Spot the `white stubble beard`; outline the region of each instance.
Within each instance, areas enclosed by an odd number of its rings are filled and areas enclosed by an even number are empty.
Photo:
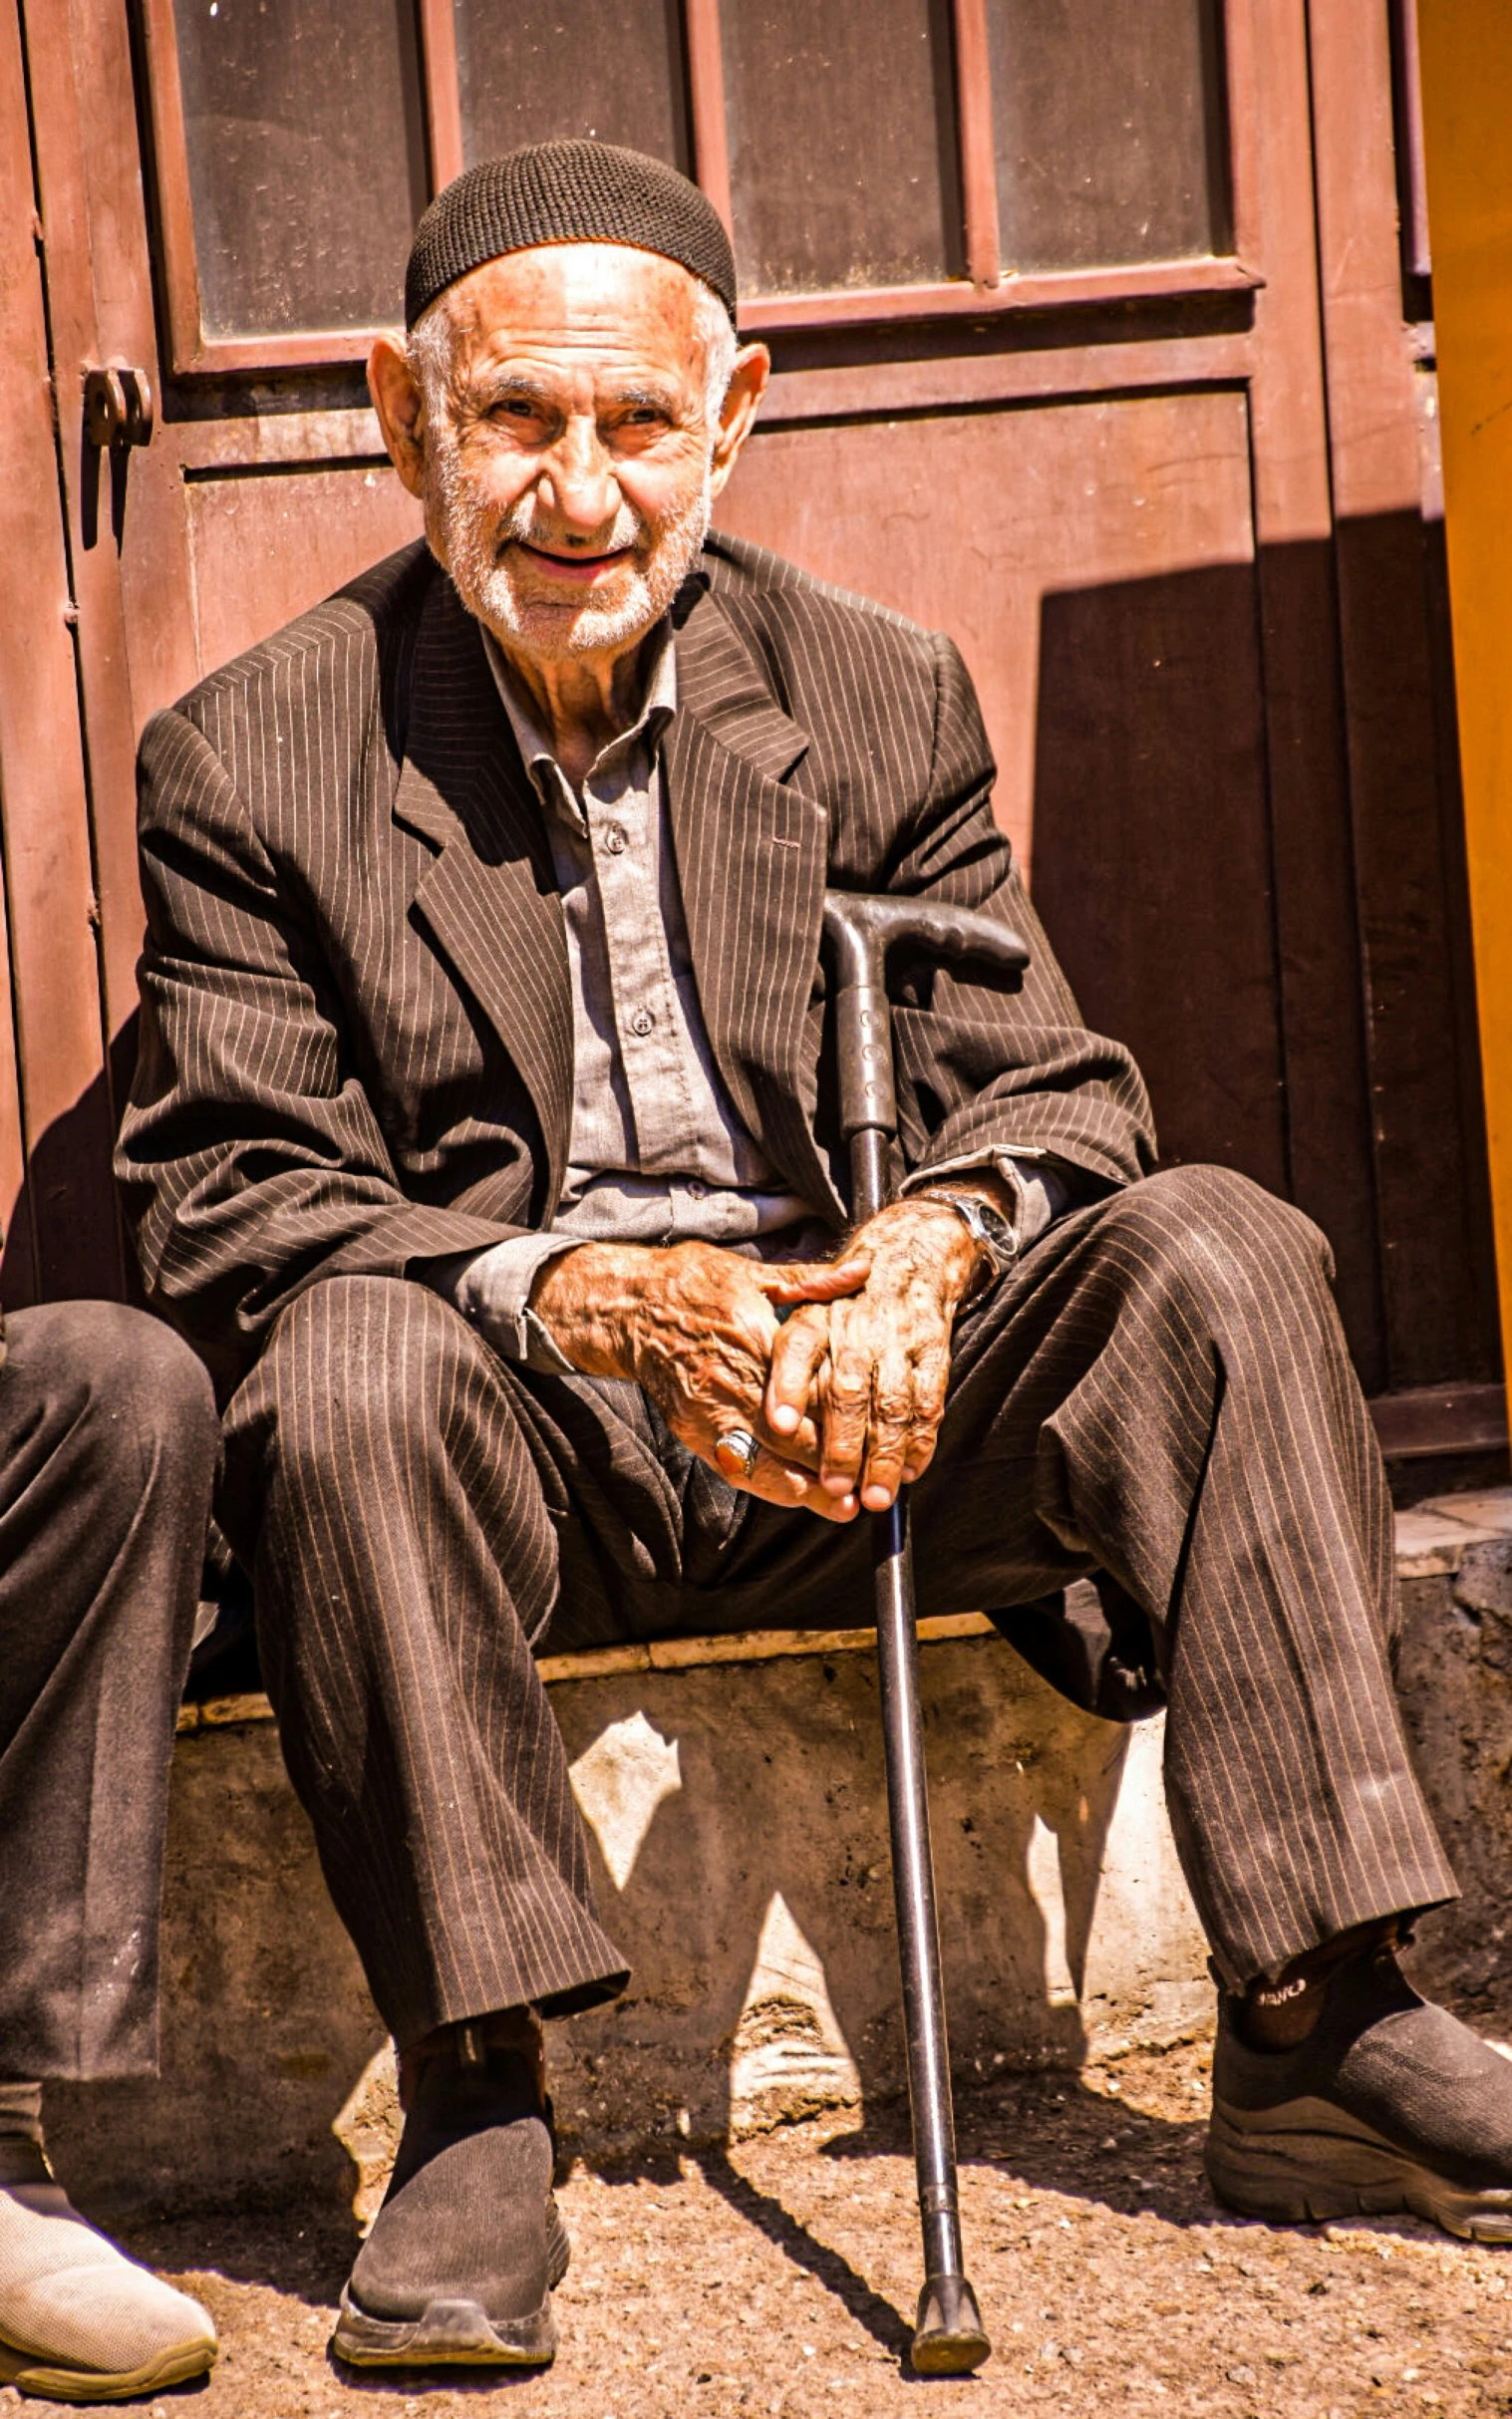
[[[614,603],[597,603],[590,597],[547,606],[520,595],[515,586],[511,547],[518,542],[540,542],[545,533],[536,530],[533,498],[523,498],[500,523],[490,515],[465,470],[454,429],[433,416],[426,496],[427,533],[466,608],[502,641],[529,656],[556,660],[625,647],[646,634],[668,610],[701,551],[712,513],[711,462],[696,493],[662,523],[649,556],[625,567],[633,573],[630,590]],[[648,524],[623,498],[602,552],[644,548]]]

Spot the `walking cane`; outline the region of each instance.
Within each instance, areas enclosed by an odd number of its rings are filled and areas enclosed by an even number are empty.
[[[913,2366],[921,2374],[964,2374],[979,2368],[991,2351],[975,2295],[963,2268],[953,2115],[918,1681],[918,1648],[906,1492],[901,1489],[890,1510],[872,1516],[879,1674],[910,2097],[925,2269],[912,2348]],[[850,1153],[854,1216],[859,1224],[874,1214],[889,1198],[888,1150],[897,1128],[887,958],[895,950],[1018,984],[1030,955],[1018,936],[966,910],[906,897],[868,897],[829,891],[822,918],[838,976],[835,1012],[841,1125]]]

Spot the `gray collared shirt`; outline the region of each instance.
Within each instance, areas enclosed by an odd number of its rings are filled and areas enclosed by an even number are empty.
[[[574,1089],[566,1175],[550,1231],[510,1239],[474,1257],[447,1286],[457,1307],[511,1357],[556,1371],[569,1367],[527,1306],[534,1279],[546,1261],[588,1239],[660,1244],[695,1238],[758,1251],[762,1258],[819,1254],[829,1237],[817,1208],[788,1187],[741,1122],[713,1057],[699,999],[665,801],[660,745],[677,705],[675,640],[666,620],[647,642],[644,705],[634,725],[603,748],[578,790],[569,780],[488,632],[483,634],[487,660],[541,807],[564,914],[573,1010]],[[1039,1234],[1058,1207],[1053,1178],[990,1151],[958,1165],[996,1165],[1018,1192],[1020,1242]]]
[[[542,806],[564,917],[573,1009],[574,1091],[565,1180],[549,1233],[511,1239],[479,1257],[456,1284],[454,1297],[514,1358],[560,1365],[525,1307],[535,1276],[545,1261],[580,1241],[609,1239],[656,1244],[697,1237],[731,1246],[759,1244],[764,1258],[823,1248],[828,1230],[813,1206],[789,1188],[742,1124],[715,1061],[701,1010],[665,805],[660,744],[677,704],[675,650],[670,622],[662,622],[647,643],[644,704],[635,724],[603,748],[578,790],[570,781],[486,631],[483,644],[521,756]]]

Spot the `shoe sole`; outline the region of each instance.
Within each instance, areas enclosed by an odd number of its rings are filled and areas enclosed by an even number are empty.
[[[151,2394],[189,2381],[208,2372],[215,2362],[218,2346],[199,2338],[164,2351],[151,2361],[130,2370],[112,2372],[40,2365],[37,2353],[19,2351],[0,2340],[0,2384],[16,2387],[23,2395],[77,2404],[117,2401]]]
[[[1215,2104],[1205,2152],[1206,2175],[1218,2199],[1238,2214],[1285,2223],[1319,2222],[1353,2216],[1412,2214],[1463,2240],[1492,2244],[1512,2242],[1512,2190],[1459,2187],[1438,2175],[1330,2102],[1303,2098],[1271,2111],[1241,2112]]]
[[[523,2320],[491,2321],[476,2301],[457,2297],[437,2298],[415,2319],[395,2321],[377,2319],[355,2305],[345,2287],[331,2349],[342,2362],[355,2367],[427,2367],[443,2365],[532,2367],[548,2366],[556,2354],[557,2334],[549,2298]]]
[[[547,2297],[536,2312],[517,2320],[491,2320],[475,2300],[458,2296],[437,2297],[414,2319],[384,2320],[371,2315],[352,2300],[349,2287],[344,2289],[330,2349],[346,2364],[356,2367],[424,2367],[445,2365],[526,2367],[549,2366],[558,2345],[550,2294],[567,2270],[571,2247],[553,2194],[546,2209]]]

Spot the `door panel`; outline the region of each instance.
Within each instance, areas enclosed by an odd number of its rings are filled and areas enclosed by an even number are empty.
[[[773,546],[827,579],[905,611],[955,637],[976,680],[1000,772],[995,808],[1025,864],[1055,947],[1091,1022],[1132,1045],[1151,1088],[1166,1159],[1212,1158],[1288,1190],[1245,399],[1221,392],[756,434],[721,507],[721,524]]]
[[[1052,592],[1253,558],[1248,437],[1243,396],[1221,393],[1165,396],[776,430],[757,430],[718,510],[719,524],[772,547],[822,577],[948,632],[962,648],[977,686],[999,769],[997,812],[1027,867],[1034,859],[1037,672],[1042,602]]]
[[[343,585],[368,565],[420,534],[424,516],[391,467],[371,465],[194,479],[186,489],[198,667],[209,672]]]

